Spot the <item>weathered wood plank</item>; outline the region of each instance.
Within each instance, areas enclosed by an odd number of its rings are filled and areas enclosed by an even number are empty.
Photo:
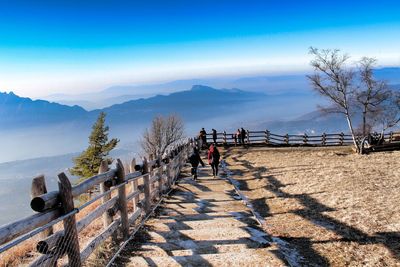
[[[134,179],[131,183],[132,191],[131,191],[132,193],[127,197],[127,201],[129,201],[131,196],[135,194],[138,193],[137,196],[135,195],[133,201],[133,210],[135,211],[137,208],[137,204],[139,200],[139,198],[140,192],[136,192],[138,191],[138,179]],[[139,178],[142,174],[140,172],[136,172],[135,170],[136,164],[136,160],[137,159],[133,158],[130,164],[130,174],[138,173],[141,174],[137,177]],[[126,178],[126,180],[131,180],[129,177],[129,173]]]
[[[80,253],[78,236],[78,232],[76,228],[76,224],[75,213],[63,220],[64,229],[65,233],[65,242],[63,242],[67,252],[68,258],[68,262],[70,266],[81,266]],[[58,176],[58,180],[59,196],[62,206],[62,210],[64,214],[66,214],[74,210],[74,205],[72,191],[72,187],[70,181],[64,173],[60,173]]]
[[[0,228],[0,244],[3,244],[17,237],[27,233],[50,222],[55,219],[59,217],[61,213],[59,210],[50,210],[45,212],[32,215],[20,220],[5,225]]]
[[[129,236],[129,230],[128,213],[127,204],[126,191],[126,187],[125,185],[118,187],[118,203],[120,212],[121,222],[121,228],[124,239],[127,239]],[[116,174],[118,179],[118,184],[124,183],[125,179],[125,173],[124,169],[123,164],[120,159],[117,159],[117,170]]]
[[[135,222],[140,215],[141,215],[142,210],[139,207],[129,218],[129,225],[130,225]]]
[[[47,193],[47,189],[44,175],[40,175],[34,178],[33,177],[31,188],[31,199],[35,198],[36,197]],[[39,235],[40,238],[45,238],[53,234],[53,227],[49,227],[41,233]]]
[[[103,227],[106,228],[112,223],[113,219],[114,218],[107,213],[104,213],[103,216]],[[103,160],[100,165],[99,170],[99,174],[102,174],[107,172],[108,170],[108,162],[105,160]],[[109,187],[103,182],[101,182],[100,185],[100,193],[102,194],[106,192],[110,191],[110,187]],[[111,198],[111,193],[102,197],[101,201],[103,205],[108,202]]]

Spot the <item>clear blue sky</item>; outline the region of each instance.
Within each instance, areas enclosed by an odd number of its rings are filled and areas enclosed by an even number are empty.
[[[97,90],[115,84],[125,84],[184,78],[193,78],[214,75],[244,75],[298,71],[306,69],[308,60],[307,49],[310,45],[325,48],[338,48],[350,53],[355,57],[363,55],[378,57],[380,65],[400,65],[400,1],[341,1],[234,1],[132,1],[73,0],[65,1],[34,1],[0,0],[0,90],[13,90],[22,94],[36,96],[59,92],[76,93]]]

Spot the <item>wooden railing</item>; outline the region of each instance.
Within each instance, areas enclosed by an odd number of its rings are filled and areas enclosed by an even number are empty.
[[[352,136],[350,134],[340,133],[324,133],[320,135],[310,135],[304,134],[300,135],[290,134],[281,135],[272,133],[267,130],[262,131],[246,131],[244,140],[244,144],[249,145],[279,146],[341,146],[353,144]],[[228,133],[225,131],[217,133],[216,143],[220,145],[238,145],[242,144],[239,137],[236,133]],[[391,132],[384,134],[385,142],[392,142],[399,139],[400,133]],[[207,133],[207,142],[210,143],[214,142],[212,133]],[[361,136],[356,136],[356,141],[360,142],[362,138]]]
[[[124,166],[120,160],[116,161],[115,167],[110,169],[106,161],[102,162],[98,174],[74,186],[63,172],[58,175],[59,190],[47,193],[44,176],[33,178],[31,208],[38,213],[4,226],[0,228],[0,254],[19,245],[28,239],[35,237],[36,249],[41,256],[29,259],[30,266],[54,266],[58,263],[63,265],[68,262],[68,266],[79,266],[106,240],[111,237],[113,241],[126,240],[135,229],[131,228],[149,213],[153,207],[173,185],[188,157],[194,144],[192,139],[178,145],[169,151],[168,156],[162,159],[153,159],[151,155],[139,165],[134,158],[128,167]],[[79,234],[88,228],[91,223],[102,217],[102,229],[92,238],[88,240]],[[97,188],[97,192],[91,199],[75,207],[76,200],[81,196]],[[96,207],[90,210],[85,216],[77,221],[77,213],[93,205]],[[53,228],[57,225],[59,230],[54,232]]]

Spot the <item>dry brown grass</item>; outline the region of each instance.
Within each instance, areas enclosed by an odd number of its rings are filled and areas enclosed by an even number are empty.
[[[400,208],[399,204],[400,194],[400,151],[362,155],[353,154],[348,148],[320,149],[295,148],[291,149],[269,149],[253,148],[248,150],[242,149],[229,149],[225,155],[234,178],[239,181],[241,190],[251,201],[254,207],[266,220],[265,228],[267,232],[288,242],[297,249],[304,258],[307,265],[322,266],[400,266]]]

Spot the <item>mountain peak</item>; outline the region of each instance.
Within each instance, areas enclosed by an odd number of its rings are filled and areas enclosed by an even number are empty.
[[[217,90],[213,88],[208,86],[200,85],[193,85],[191,89],[191,91],[215,91]]]

